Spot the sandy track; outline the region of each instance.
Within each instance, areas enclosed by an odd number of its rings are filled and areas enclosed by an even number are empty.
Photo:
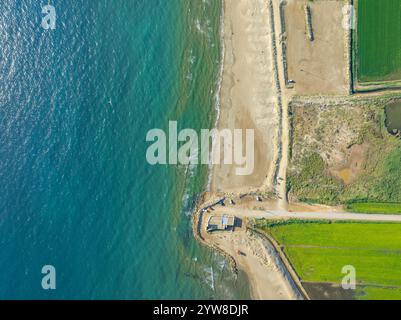
[[[302,219],[325,220],[356,221],[383,222],[401,222],[401,215],[372,214],[362,214],[352,213],[342,212],[344,213],[336,212],[296,212],[276,211],[272,211],[261,214],[257,214],[258,217],[262,217],[268,219],[287,219],[291,218]]]
[[[279,167],[276,184],[276,192],[279,196],[279,204],[281,209],[286,210],[288,207],[287,190],[286,185],[289,150],[289,114],[288,103],[291,99],[292,93],[286,89],[286,82],[284,72],[284,59],[282,50],[282,46],[278,45],[282,39],[283,36],[280,32],[282,28],[280,17],[280,0],[272,0],[274,17],[275,39],[277,46],[278,73],[278,75],[280,86],[279,96],[281,111],[281,124],[282,131],[280,145],[281,143],[281,152],[279,162]]]
[[[233,206],[229,205],[218,207],[215,210],[220,214],[232,215],[242,219],[247,218],[259,218],[276,220],[274,219],[290,219],[313,220],[329,220],[346,221],[389,222],[401,222],[401,215],[381,214],[369,214],[357,213],[343,212],[338,208],[333,208],[322,206],[307,206],[302,207],[302,205],[296,206],[292,209],[299,209],[303,211],[288,211],[277,209],[277,206],[266,206],[265,208],[255,209],[250,209],[249,203],[246,210],[242,205]],[[310,210],[314,208],[314,211],[304,211],[305,210]]]

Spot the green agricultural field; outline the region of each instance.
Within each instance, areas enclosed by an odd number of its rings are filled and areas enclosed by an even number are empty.
[[[350,203],[346,206],[348,211],[359,213],[369,213],[376,214],[374,213],[385,214],[401,214],[401,203],[392,203],[370,202],[353,202],[355,203]]]
[[[397,0],[359,0],[357,3],[357,13],[358,17],[357,32],[357,76],[359,82],[375,82],[395,80],[401,80],[401,1]]]
[[[341,271],[344,265],[350,265],[355,266],[358,286],[354,298],[361,299],[401,299],[401,224],[389,223],[366,223],[328,222],[291,220],[293,221],[271,223],[266,221],[257,221],[256,227],[274,237],[283,247],[285,252],[302,281],[315,282],[326,282],[340,284],[344,276]]]

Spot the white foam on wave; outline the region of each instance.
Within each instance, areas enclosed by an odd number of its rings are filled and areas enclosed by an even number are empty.
[[[198,32],[203,33],[204,33],[204,30],[202,28],[201,23],[198,17],[197,19],[196,17],[195,22],[195,26],[198,31]]]
[[[190,202],[191,198],[190,187],[189,183],[194,177],[196,173],[196,171],[197,165],[193,164],[192,164],[185,166],[185,189],[184,194],[182,200],[184,211],[184,215],[188,217],[193,215],[193,208]]]
[[[221,91],[223,78],[224,70],[225,46],[224,39],[224,19],[225,15],[224,6],[223,0],[222,1],[220,20],[220,42],[221,48],[220,67],[218,79],[216,86],[215,97],[215,107],[216,117],[215,121],[214,126],[217,130],[220,117],[221,101],[221,95],[220,97]],[[212,165],[210,162],[209,167],[208,181],[206,188],[207,191],[210,191],[211,182],[212,178]],[[214,145],[216,137],[212,137],[213,145]]]
[[[214,274],[213,267],[205,267],[204,270],[205,275],[206,275],[204,279],[205,279],[205,283],[214,291],[215,291],[215,287]]]

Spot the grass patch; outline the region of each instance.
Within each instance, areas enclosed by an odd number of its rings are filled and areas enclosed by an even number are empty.
[[[400,142],[392,138],[388,138],[393,140],[385,144],[376,147],[372,147],[367,156],[367,160],[365,172],[359,178],[359,179],[345,189],[341,198],[343,202],[359,202],[354,200],[362,199],[371,202],[378,202],[401,203],[401,169],[400,165],[401,161],[401,149]]]
[[[391,203],[371,202],[355,202],[351,203],[349,203],[346,207],[348,211],[359,213],[384,214],[401,214],[401,203]]]
[[[300,167],[304,169],[299,172],[293,172],[288,175],[288,184],[287,188],[293,193],[297,195],[298,199],[303,202],[322,202],[330,204],[334,204],[338,202],[338,195],[343,191],[343,186],[341,182],[333,178],[326,173],[326,167],[325,163],[319,154],[313,153],[308,156],[304,157],[300,166]]]
[[[358,286],[355,298],[368,299],[385,299],[396,298],[401,299],[401,224],[392,223],[328,222],[317,222],[291,221],[282,224],[271,222],[258,221],[255,226],[260,230],[268,233],[278,241],[302,280],[313,282],[328,282],[340,284],[344,276],[341,271],[345,265],[355,266]],[[400,287],[393,290],[382,289],[383,286]]]

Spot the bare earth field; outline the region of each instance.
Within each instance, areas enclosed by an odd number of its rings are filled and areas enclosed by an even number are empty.
[[[348,89],[346,77],[345,40],[344,30],[342,26],[343,17],[342,8],[344,4],[343,1],[329,0],[318,0],[313,2],[304,0],[286,0],[287,4],[284,6],[285,10],[288,74],[289,79],[296,81],[295,88],[297,94],[304,95],[331,94],[346,94]],[[314,41],[310,41],[307,37],[306,17],[304,7],[307,2],[310,6],[312,14],[312,22],[314,37]]]
[[[221,111],[217,129],[254,129],[255,135],[255,154],[253,174],[246,176],[235,175],[236,165],[214,165],[212,173],[211,192],[240,192],[263,187],[270,188],[272,172],[272,162],[275,156],[278,122],[273,81],[271,42],[270,33],[267,2],[262,0],[231,0],[225,2],[224,35],[225,52],[221,96]]]

